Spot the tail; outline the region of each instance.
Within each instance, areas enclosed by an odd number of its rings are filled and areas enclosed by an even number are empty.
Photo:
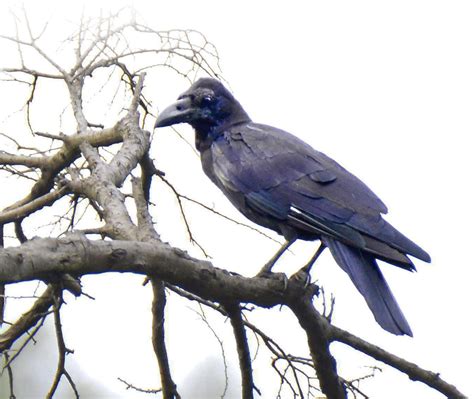
[[[349,276],[366,301],[376,320],[382,328],[396,335],[405,335],[413,336],[411,329],[392,293],[376,262],[374,257],[370,254],[359,249],[350,247],[332,238],[324,238],[324,242],[329,248],[336,261],[339,265]]]

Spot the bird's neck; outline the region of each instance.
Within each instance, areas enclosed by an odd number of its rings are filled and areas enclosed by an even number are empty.
[[[202,154],[205,151],[210,148],[211,145],[214,140],[211,136],[207,134],[203,134],[202,131],[201,131],[196,128],[195,129],[195,146],[198,151]]]
[[[192,124],[196,134],[195,141],[196,148],[201,152],[209,148],[213,142],[223,135],[225,131],[231,127],[239,124],[252,122],[251,120],[245,111],[242,109],[240,113],[235,113],[228,118],[212,123],[204,121]]]

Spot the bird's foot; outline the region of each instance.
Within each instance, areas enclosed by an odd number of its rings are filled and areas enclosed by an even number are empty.
[[[270,271],[264,270],[264,267],[259,273],[255,275],[255,277],[260,278],[264,278],[276,280],[276,281],[280,281],[283,285],[283,291],[287,291],[286,290],[288,286],[288,278],[285,273],[275,273]]]
[[[311,277],[306,268],[302,268],[295,273],[290,277],[290,280],[293,281],[299,285],[301,285],[304,289],[306,288],[310,285],[311,281]]]
[[[292,286],[296,286],[303,291],[311,291],[311,295],[319,296],[320,288],[317,284],[311,282],[311,277],[307,269],[308,268],[302,268],[295,273],[290,277],[289,282]]]

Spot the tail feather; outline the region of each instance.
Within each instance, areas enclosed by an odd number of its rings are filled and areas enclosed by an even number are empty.
[[[430,255],[415,243],[405,236],[380,216],[372,217],[359,213],[356,213],[347,224],[359,231],[364,233],[378,240],[386,243],[392,247],[402,252],[413,256],[426,262],[431,262]]]
[[[325,238],[324,241],[329,248],[336,261],[339,265],[349,276],[366,301],[376,320],[382,328],[396,335],[413,335],[410,327],[392,293],[374,258],[371,254],[364,252],[359,249],[350,247],[341,242],[331,238]]]

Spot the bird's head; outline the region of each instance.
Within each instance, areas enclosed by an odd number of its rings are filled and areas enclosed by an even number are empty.
[[[177,101],[163,110],[159,115],[155,124],[155,128],[168,126],[181,123],[187,123],[194,127],[197,133],[203,137],[210,135],[219,135],[225,128],[234,124],[250,121],[248,116],[239,103],[227,89],[218,80],[210,78],[202,78],[197,81],[185,92],[179,96]]]

